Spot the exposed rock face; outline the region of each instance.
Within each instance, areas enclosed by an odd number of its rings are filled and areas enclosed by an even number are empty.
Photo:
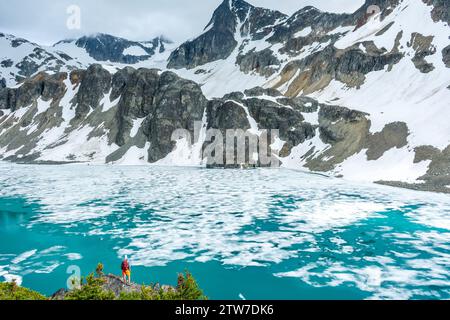
[[[447,47],[443,49],[442,53],[443,57],[443,60],[447,68],[450,68],[450,45],[448,46]]]
[[[450,68],[450,46],[442,45],[444,23],[437,23],[435,28],[428,16],[424,30],[413,29],[414,24],[403,26],[405,18],[416,17],[415,10],[431,15],[435,21],[448,21],[448,0],[422,0],[434,8],[427,8],[418,0],[369,0],[353,14],[334,14],[307,7],[288,17],[279,12],[255,7],[242,0],[225,0],[217,9],[202,35],[183,44],[173,52],[168,62],[171,69],[187,68],[181,72],[200,84],[183,79],[172,73],[149,69],[124,68],[112,75],[99,65],[72,70],[76,64],[71,57],[61,52],[45,50],[22,39],[0,35],[0,41],[7,41],[11,48],[30,49],[21,59],[2,58],[0,78],[6,77],[6,81],[0,81],[0,149],[4,159],[27,162],[50,161],[55,154],[61,155],[56,162],[84,161],[120,163],[130,158],[138,159],[140,163],[171,159],[178,155],[172,150],[180,145],[170,139],[174,129],[183,129],[194,135],[194,121],[225,133],[227,129],[240,129],[247,138],[255,138],[265,129],[279,129],[277,145],[281,145],[280,156],[300,167],[336,175],[348,159],[364,162],[369,168],[389,151],[390,155],[410,154],[416,147],[416,162],[423,164],[411,169],[412,175],[421,170],[414,179],[423,174],[426,167],[423,161],[434,163],[425,177],[426,184],[439,184],[446,179],[446,151],[416,145],[425,137],[420,116],[407,116],[408,111],[426,110],[428,104],[435,114],[446,114],[441,105],[449,88],[439,58]],[[151,44],[137,43],[104,35],[76,40],[76,45],[83,46],[93,59],[130,63],[138,62],[164,50],[164,39],[154,40]],[[50,72],[60,70],[61,63],[71,67],[66,72],[51,75],[39,72],[46,62],[51,64]],[[17,66],[21,68],[13,75],[24,82],[18,89],[6,88],[11,82],[11,70]],[[123,54],[132,45],[146,53],[138,56]],[[444,136],[426,143],[442,146],[447,144]],[[371,21],[378,8],[368,10],[372,4],[381,9],[380,20]],[[72,143],[81,151],[67,153],[63,147]],[[392,92],[387,84],[394,83],[398,90]],[[210,97],[220,97],[209,101],[201,89]],[[304,96],[310,94],[324,103]],[[429,87],[426,78],[436,82]],[[374,133],[372,123],[381,129]],[[26,74],[36,75],[25,81]],[[247,90],[256,83],[261,86]],[[235,161],[230,167],[241,165]],[[58,136],[50,142],[49,136]],[[366,110],[369,114],[355,110]]]
[[[319,107],[319,103],[315,100],[311,98],[300,96],[301,97],[289,98],[285,97],[279,98],[278,97],[277,102],[287,106],[289,106],[300,112],[305,113],[314,113],[318,111]]]
[[[85,71],[77,70],[72,72],[70,76],[65,73],[50,75],[42,73],[32,78],[16,89],[3,88],[0,92],[0,109],[8,109],[13,112],[20,109],[27,110],[19,123],[12,117],[1,123],[0,128],[9,128],[8,132],[1,136],[0,145],[12,150],[21,147],[20,156],[16,155],[16,160],[29,161],[39,158],[41,151],[33,151],[43,132],[59,126],[63,122],[62,115],[73,108],[75,114],[67,128],[60,132],[64,134],[56,146],[67,142],[66,136],[75,131],[87,126],[92,128],[87,140],[101,137],[107,134],[109,144],[117,144],[119,149],[108,161],[114,161],[135,144],[142,149],[146,142],[150,143],[148,160],[152,162],[162,159],[173,150],[174,143],[171,139],[172,132],[177,129],[185,129],[194,132],[194,121],[201,121],[208,102],[203,95],[199,86],[193,82],[182,79],[170,72],[159,74],[158,70],[125,68],[113,76],[99,65],[93,65]],[[65,80],[69,78],[77,93],[71,100],[72,105],[59,106],[61,99],[68,90]],[[135,121],[140,119],[142,123],[139,131],[132,137],[130,133]],[[119,100],[113,108],[106,111],[102,105],[108,101]],[[38,116],[39,106],[48,102],[51,107]],[[77,156],[66,157],[65,161],[76,161]],[[31,132],[32,125],[37,129]],[[94,153],[102,150],[93,150]]]
[[[396,53],[392,53],[379,56],[375,55],[365,54],[360,49],[339,50],[332,46],[330,46],[325,49],[302,60],[289,63],[282,72],[280,80],[273,87],[278,88],[290,81],[292,81],[285,95],[292,97],[298,96],[301,93],[308,94],[324,88],[334,79],[341,81],[351,87],[358,87],[364,83],[365,75],[373,71],[383,70],[386,65],[392,65],[398,63],[401,59],[403,55]],[[294,77],[295,73],[299,76]]]
[[[345,21],[349,19],[349,16],[323,12],[312,6],[308,6],[293,14],[293,15],[284,21],[280,25],[276,26],[273,35],[267,40],[273,44],[287,41],[287,46],[293,46],[289,41],[296,38],[295,34],[298,32],[303,30],[308,27],[312,27],[312,31],[311,35],[322,34],[335,28],[340,25]],[[313,40],[319,40],[320,35]],[[326,41],[318,41],[322,43]]]
[[[216,9],[210,22],[205,29],[206,31],[199,37],[193,41],[186,42],[172,53],[168,65],[169,68],[192,68],[213,61],[228,57],[238,44],[233,35],[236,30],[237,22],[236,18],[229,6],[229,1],[226,0]]]
[[[432,44],[434,36],[430,36],[426,37],[418,33],[413,33],[411,40],[409,44],[416,52],[416,53],[412,60],[418,70],[419,69],[422,73],[427,73],[433,71],[435,68],[433,64],[426,62],[425,57],[433,55],[436,53],[436,48]]]
[[[262,51],[256,52],[253,50],[249,52],[244,55],[239,55],[236,61],[240,68],[242,72],[248,73],[253,71],[258,73],[261,75],[268,77],[274,74],[279,68],[280,61],[278,59],[271,50],[267,49]]]
[[[366,141],[370,126],[370,122],[366,119],[367,114],[341,107],[324,105],[320,107],[319,116],[319,131],[321,140],[332,147],[316,157],[316,151],[313,146],[310,151],[305,156],[308,168],[314,171],[320,171],[325,172],[334,169],[337,164],[341,163],[349,157],[361,151]]]
[[[97,61],[107,61],[128,64],[134,64],[148,59],[154,55],[157,49],[162,53],[165,49],[164,45],[169,42],[169,41],[161,37],[156,38],[148,42],[136,42],[106,34],[98,34],[94,36],[86,36],[78,39],[74,42],[77,47],[85,49],[88,54]],[[138,48],[143,53],[138,55],[129,54],[125,51],[129,48]],[[65,40],[55,44],[56,48],[59,45],[72,42],[72,40]]]
[[[52,75],[41,73],[27,81],[17,89],[1,89],[0,100],[2,109],[9,109],[13,112],[19,110],[28,110],[18,124],[13,117],[2,123],[0,129],[10,127],[8,133],[0,141],[0,145],[10,150],[20,149],[20,153],[7,159],[19,161],[36,161],[44,150],[34,151],[40,139],[40,134],[64,123],[68,126],[60,132],[64,134],[59,141],[48,148],[65,144],[72,133],[87,127],[92,128],[86,141],[107,137],[107,144],[118,146],[113,152],[105,157],[107,162],[119,161],[133,146],[142,149],[148,145],[146,161],[153,162],[161,160],[174,150],[176,143],[172,139],[172,134],[179,129],[187,130],[193,137],[195,133],[195,123],[204,121],[206,115],[207,127],[222,130],[225,137],[227,129],[241,129],[244,133],[251,128],[250,121],[258,122],[258,129],[265,130],[278,129],[280,139],[286,142],[283,149],[283,154],[288,154],[291,148],[314,136],[315,127],[304,121],[301,110],[304,103],[312,107],[312,111],[317,109],[308,98],[288,99],[273,89],[254,88],[243,93],[234,93],[223,98],[209,101],[205,98],[199,86],[194,82],[180,78],[174,73],[148,69],[125,68],[112,75],[99,65],[93,65],[87,69]],[[69,98],[69,106],[60,106],[62,99],[69,89],[77,91],[73,98],[65,97],[66,103]],[[63,119],[61,114],[70,112],[66,108],[73,110],[75,116],[70,119]],[[70,154],[63,160],[69,162],[78,160],[78,155]],[[40,105],[48,102],[50,106],[45,112],[39,112]],[[82,155],[94,159],[98,150]],[[279,103],[264,99],[264,96],[281,99]],[[67,79],[74,88],[67,88]],[[113,105],[106,110],[105,103]],[[36,130],[30,131],[33,126]],[[135,128],[137,122],[140,126]],[[14,136],[13,140],[7,139]]]
[[[298,145],[315,136],[314,135],[315,129],[311,124],[306,122],[302,114],[297,110],[278,105],[272,101],[252,98],[243,101],[248,108],[250,114],[263,129],[278,129],[280,133],[280,139],[286,142],[281,155],[288,155],[293,147]]]
[[[6,101],[2,103],[1,97],[2,97],[4,91],[7,91],[5,90],[6,86],[6,80],[3,78],[1,78],[0,81],[0,109],[6,109],[7,104]]]
[[[369,136],[366,144],[367,150],[366,154],[369,161],[377,160],[383,156],[385,152],[393,148],[399,149],[407,145],[407,138],[409,134],[408,128],[406,124],[401,122],[394,122],[396,123],[391,123],[385,126],[382,131]]]
[[[29,106],[39,97],[46,101],[54,99],[59,99],[64,95],[65,89],[63,82],[67,77],[67,73],[59,73],[51,75],[42,72],[24,82],[18,89],[0,88],[0,109],[9,109],[12,111]]]
[[[267,150],[268,155],[276,150],[272,150],[267,146],[273,143],[272,139],[278,138],[285,142],[279,152],[281,156],[287,156],[293,147],[315,136],[315,127],[309,123],[306,122],[300,111],[293,108],[289,105],[290,100],[285,103],[276,103],[272,101],[263,99],[261,96],[270,96],[275,97],[280,95],[276,90],[270,89],[255,88],[244,92],[248,96],[255,96],[245,98],[242,94],[236,93],[231,94],[221,99],[217,99],[210,102],[207,109],[208,123],[208,128],[220,129],[224,138],[228,129],[241,129],[244,131],[251,129],[250,119],[256,123],[261,134],[267,134],[267,142],[253,131],[253,133],[245,132],[245,137],[238,134],[237,139],[247,139],[253,142],[257,141],[259,144],[257,149],[250,148],[247,141],[245,148],[246,165],[252,164],[252,153],[256,152],[261,153]],[[230,163],[225,156],[230,154],[226,147],[226,140],[223,144],[224,156],[223,163],[208,163],[208,167],[222,167],[224,163],[226,167],[239,167],[243,162],[237,162],[237,156],[235,155],[236,162]],[[260,161],[256,161],[256,166],[264,166]],[[278,130],[278,135],[271,131],[274,129]]]
[[[317,139],[329,147],[318,151],[313,143],[299,161],[303,161],[305,167],[313,171],[330,172],[350,157],[364,151],[368,161],[378,161],[388,150],[404,148],[408,143],[409,129],[405,123],[395,122],[386,125],[381,132],[370,133],[371,124],[368,114],[343,107],[319,103],[312,98],[302,97],[289,98],[281,95],[277,90],[258,87],[246,91],[228,94],[221,99],[207,100],[196,83],[180,78],[174,73],[148,69],[125,68],[112,75],[99,65],[93,65],[88,69],[50,75],[41,72],[15,89],[5,88],[0,89],[0,109],[21,116],[5,116],[5,111],[0,114],[0,148],[11,154],[5,160],[28,162],[45,162],[49,158],[41,157],[62,145],[71,144],[71,136],[79,138],[83,130],[87,130],[85,141],[79,149],[88,148],[82,154],[75,150],[56,162],[90,161],[94,159],[115,163],[125,157],[130,150],[138,150],[142,161],[155,162],[163,159],[175,150],[177,144],[172,139],[172,134],[179,129],[187,130],[191,135],[190,144],[199,142],[195,136],[195,123],[204,123],[208,129],[218,129],[225,138],[228,129],[241,129],[237,139],[258,139],[261,132],[268,131],[269,139],[265,144],[270,145],[278,138],[282,143],[277,151],[282,159],[289,156],[294,147],[301,145],[307,148],[308,142]],[[428,173],[422,178],[430,188],[439,189],[447,183],[450,164],[448,157],[448,149],[442,151],[434,148],[416,148],[416,162],[431,161]],[[225,166],[235,168],[243,163],[253,165],[252,156],[262,150],[260,145],[256,151],[245,143],[245,160],[236,156],[236,149],[228,150],[225,139],[222,145],[223,161],[219,164],[208,161],[208,167]],[[43,146],[42,141],[48,131],[57,130],[62,136]],[[305,117],[313,119],[312,114],[317,114],[317,123],[305,121]],[[277,136],[270,137],[273,128],[278,130]],[[66,119],[71,109],[74,117]],[[106,147],[112,149],[107,153],[101,153]],[[74,92],[74,97],[66,96],[68,92]],[[255,166],[266,165],[257,160]],[[105,144],[96,147],[93,141]],[[70,105],[61,105],[63,100]],[[205,140],[204,148],[209,147]],[[83,147],[93,144],[92,148]],[[235,159],[231,164],[229,158]]]
[[[171,140],[173,132],[178,129],[187,129],[193,136],[194,130],[194,122],[202,120],[207,103],[206,99],[203,95],[199,86],[194,82],[182,79],[172,72],[164,72],[159,79],[158,91],[154,99],[154,109],[144,124],[144,133],[148,138],[151,144],[149,155],[149,161],[152,162],[162,159],[173,150],[174,142]]]
[[[424,176],[419,179],[423,180],[434,185],[439,185],[443,187],[450,185],[450,145],[442,151],[430,154],[431,158],[431,163],[427,172]]]
[[[184,68],[193,68],[214,61],[227,58],[235,49],[238,44],[235,38],[236,31],[243,36],[250,35],[256,39],[261,39],[272,31],[268,26],[272,25],[279,19],[286,17],[281,12],[275,11],[255,7],[242,0],[225,0],[215,11],[211,20],[205,29],[204,33],[196,39],[183,44],[170,55],[168,67],[177,69]]]
[[[129,135],[132,125],[132,119],[147,117],[152,111],[153,107],[153,100],[158,88],[159,78],[159,74],[157,70],[147,69],[142,69],[136,70],[129,67],[121,70],[113,75],[112,83],[111,100],[113,101],[121,97],[118,106],[118,112],[116,116],[118,132],[115,141],[119,146],[123,146],[129,139]]]
[[[230,100],[214,100],[209,103],[207,111],[208,121],[208,129],[218,129],[223,131],[223,134],[225,134],[225,130],[230,129],[241,129],[246,130],[250,129],[250,124],[246,113],[244,109],[234,101]]]
[[[423,161],[427,161],[430,162],[427,173],[418,179],[422,183],[401,183],[393,181],[380,181],[377,183],[398,187],[410,188],[415,190],[450,193],[450,170],[450,145],[442,151],[432,146],[422,146],[415,149],[416,156],[415,159],[415,163],[419,163]]]
[[[76,114],[77,118],[81,118],[88,114],[91,109],[95,109],[99,104],[100,100],[110,91],[111,85],[111,74],[107,70],[103,69],[101,65],[95,64],[88,68],[83,76],[83,80],[80,85],[80,89],[76,98],[77,102]]]
[[[429,5],[433,5],[432,16],[433,20],[436,21],[442,21],[446,22],[450,24],[450,3],[446,0],[423,0],[423,2]]]
[[[321,171],[326,172],[334,169],[348,158],[365,150],[368,162],[377,160],[383,156],[385,152],[394,148],[399,149],[407,145],[407,138],[409,134],[407,124],[399,122],[387,124],[382,131],[373,134],[369,131],[371,124],[368,118],[369,115],[361,112],[337,106],[325,105],[321,105],[319,113],[319,131],[321,140],[325,143],[330,145],[330,147],[316,156],[317,151],[312,147],[310,151],[305,154],[304,159],[308,168],[314,171]]]
[[[13,66],[14,62],[10,59],[5,59],[7,60],[4,60],[0,62],[0,66],[4,68],[11,68],[9,67]]]
[[[432,146],[422,146],[415,149],[415,154],[416,154],[414,162],[419,163],[425,161],[430,161],[429,169],[426,174],[419,179],[425,182],[421,189],[421,190],[425,190],[440,187],[443,189],[450,185],[450,145],[443,150],[439,150],[439,149]],[[420,186],[416,186],[416,188],[420,188]],[[450,193],[450,190],[447,191]]]

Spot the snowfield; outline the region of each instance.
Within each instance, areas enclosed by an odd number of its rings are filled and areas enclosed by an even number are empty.
[[[403,0],[391,13],[382,19],[380,14],[373,16],[359,28],[355,26],[340,26],[327,33],[341,37],[333,46],[343,50],[356,45],[365,54],[367,49],[363,42],[372,42],[379,49],[384,49],[388,52],[396,48],[404,57],[399,62],[383,69],[366,74],[363,84],[357,87],[351,87],[334,79],[324,88],[308,95],[322,103],[338,105],[367,113],[371,124],[370,133],[381,132],[385,126],[394,122],[405,122],[409,131],[406,147],[389,149],[378,161],[368,161],[365,149],[350,157],[327,174],[345,177],[352,180],[367,181],[392,180],[411,183],[421,183],[418,179],[427,173],[431,160],[414,163],[414,148],[421,146],[433,146],[441,151],[450,145],[450,73],[443,61],[442,50],[450,44],[450,26],[443,21],[433,22],[431,15],[432,7],[418,0]],[[330,41],[322,43],[315,42],[307,45],[294,56],[279,52],[283,44],[272,44],[267,41],[274,33],[256,41],[241,32],[248,17],[239,21],[235,32],[236,48],[226,59],[215,61],[189,69],[171,70],[180,76],[200,83],[203,92],[207,98],[223,97],[227,93],[249,89],[258,86],[270,88],[282,78],[280,71],[290,62],[303,59],[332,45]],[[107,135],[91,137],[91,133],[97,129],[87,125],[67,131],[75,114],[74,107],[70,103],[78,91],[66,80],[67,91],[61,103],[63,121],[60,126],[49,129],[41,134],[39,142],[33,151],[41,153],[40,161],[62,161],[75,154],[77,159],[92,163],[104,163],[107,156],[118,149],[118,145],[109,145]],[[270,49],[280,62],[279,71],[268,78],[254,72],[244,73],[236,62],[238,55]],[[179,165],[200,166],[205,164],[199,153],[205,139],[203,130],[199,140],[192,146],[183,138],[177,142],[175,150],[164,159],[160,160],[156,165]],[[312,150],[316,157],[332,147],[320,139],[318,130],[316,137],[294,147],[290,155],[282,159],[283,167],[306,170],[305,156]],[[73,41],[67,41],[45,48],[48,52],[58,57],[60,52],[75,58],[72,66],[84,67],[98,62],[90,56],[84,48],[77,47]],[[432,37],[433,54],[425,57],[425,61],[432,64],[434,69],[426,73],[420,72],[412,60],[416,53],[410,42],[415,34]],[[30,54],[38,45],[27,42],[15,48],[11,47],[12,36],[0,37],[0,61],[14,56],[17,62]],[[166,50],[160,54],[158,49],[153,57],[132,66],[167,70],[167,62],[171,52],[177,48],[177,44],[168,44]],[[149,144],[141,148],[131,147],[115,165],[147,164]],[[13,112],[5,111],[0,121],[0,137],[9,130],[1,127],[1,123],[13,118],[20,119],[29,110],[25,108]],[[101,100],[102,112],[106,113],[117,107],[120,98],[110,101],[110,92]],[[2,68],[0,76],[6,76],[8,85],[15,85],[14,80],[7,74],[19,74],[19,70],[14,66]],[[135,46],[125,49],[123,55],[141,56],[147,54],[141,47]],[[319,125],[319,112],[303,113],[305,120],[314,125]],[[130,137],[136,137],[143,124],[144,119],[134,119]],[[315,30],[308,26],[295,33],[294,38],[309,37]],[[99,62],[112,73],[126,65],[103,61]],[[299,71],[278,89],[284,94],[303,69]],[[36,117],[49,109],[49,103],[38,100]],[[258,134],[261,129],[246,109],[253,134]],[[14,154],[20,149],[1,148],[0,154],[6,157]],[[36,131],[37,123],[32,122],[26,129],[30,134]],[[280,150],[285,142],[277,140],[276,145]],[[207,125],[205,116],[203,122],[203,129]],[[94,159],[90,156],[96,151]],[[286,21],[277,21],[280,25]]]

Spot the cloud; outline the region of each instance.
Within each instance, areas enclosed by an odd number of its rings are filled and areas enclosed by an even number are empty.
[[[107,33],[135,40],[149,40],[154,37],[162,34],[178,42],[183,41],[200,33],[209,21],[214,10],[223,0],[132,0],[128,1],[118,0],[39,0],[15,0],[14,2],[8,1],[0,1],[0,31],[14,34],[39,43],[50,44],[65,38],[75,38],[82,35],[100,32]],[[363,0],[343,0],[339,1],[319,0],[301,0],[297,1],[289,0],[247,0],[254,5],[276,9],[286,13],[291,14],[307,5],[313,5],[322,10],[330,11],[351,12],[362,5]],[[66,25],[68,17],[67,8],[72,5],[78,5],[81,10],[81,30],[69,30]]]

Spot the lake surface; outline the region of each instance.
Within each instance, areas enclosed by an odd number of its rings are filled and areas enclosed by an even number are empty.
[[[0,281],[15,279],[24,285],[49,295],[64,286],[74,269],[86,275],[94,270],[98,262],[103,262],[106,272],[120,274],[120,259],[126,254],[130,256],[134,282],[149,284],[153,283],[176,284],[177,272],[191,271],[210,299],[450,299],[450,195],[417,192],[369,184],[357,184],[306,173],[280,169],[236,170],[211,170],[196,168],[172,168],[145,166],[130,167],[73,165],[61,166],[18,165],[0,162]]]

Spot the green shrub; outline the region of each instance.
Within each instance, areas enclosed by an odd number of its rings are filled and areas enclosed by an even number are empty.
[[[206,300],[207,298],[199,287],[196,281],[190,273],[186,272],[185,274],[179,274],[178,279],[178,284],[176,288],[169,287],[164,289],[157,286],[154,287],[150,286],[142,286],[140,292],[125,293],[121,293],[119,300]]]
[[[203,291],[199,288],[198,284],[192,275],[187,270],[184,275],[180,273],[178,277],[178,282],[176,290],[180,300],[207,300],[203,293]]]
[[[97,276],[99,276],[100,277],[104,275],[104,265],[102,263],[98,263],[97,267],[96,268],[96,272]]]
[[[67,293],[64,297],[65,300],[207,300],[193,276],[187,271],[183,274],[178,274],[178,282],[176,288],[170,287],[163,288],[158,285],[154,286],[148,286],[142,285],[140,291],[132,292],[121,292],[119,297],[115,296],[114,292],[110,291],[104,289],[105,279],[103,272],[103,266],[100,262],[96,269],[97,278],[93,272],[85,278],[81,280],[81,283],[76,283],[77,288]],[[46,297],[34,291],[20,287],[14,282],[12,283],[0,283],[0,300],[48,300]]]
[[[47,298],[39,293],[19,286],[14,282],[10,283],[0,283],[0,300],[47,300]]]
[[[101,278],[95,278],[93,272],[85,279],[85,283],[82,283],[81,288],[70,291],[65,297],[66,300],[114,300],[115,296],[113,292],[104,290],[101,286],[104,284],[105,280]]]

